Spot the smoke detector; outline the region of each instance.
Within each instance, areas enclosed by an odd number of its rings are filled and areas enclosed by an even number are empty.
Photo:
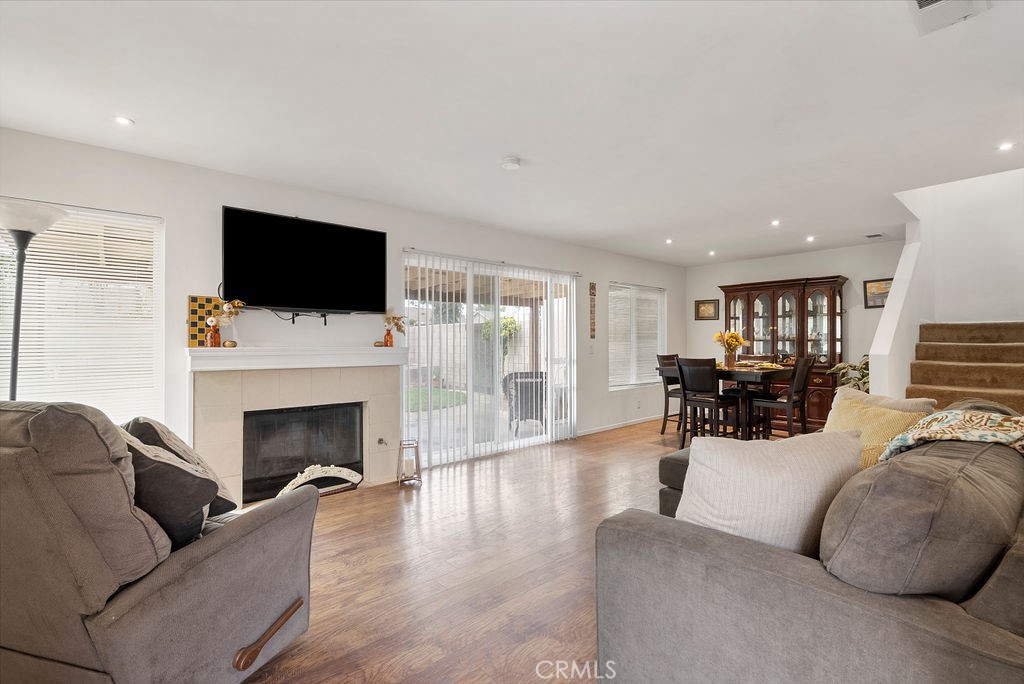
[[[504,157],[501,163],[501,168],[511,171],[518,170],[521,166],[521,161],[519,157],[512,155]]]
[[[914,22],[918,28],[919,37],[970,18],[993,7],[991,0],[907,0]]]

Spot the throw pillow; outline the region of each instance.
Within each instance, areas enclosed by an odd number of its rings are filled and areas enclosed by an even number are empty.
[[[822,530],[820,556],[828,571],[847,583],[872,592],[891,594],[933,594],[958,602],[975,591],[986,579],[1013,540],[1024,502],[1024,460],[1015,450],[1000,444],[952,441],[926,443],[854,476],[846,483],[829,508]]]
[[[694,438],[690,448],[688,469],[676,515],[678,519],[758,541],[809,556],[816,555],[823,518],[830,503],[847,479],[857,472],[862,447],[856,432],[807,434],[778,441],[741,441],[725,438]]]
[[[859,469],[864,469],[877,464],[881,455],[886,448],[890,440],[914,425],[928,414],[921,412],[907,412],[885,408],[854,399],[847,399],[835,404],[827,417],[823,432],[842,432],[856,429],[860,429],[860,439],[863,447]]]
[[[121,429],[131,455],[135,478],[135,504],[155,519],[171,540],[173,549],[180,548],[194,539],[202,532],[208,507],[217,494],[218,485],[202,471],[160,447],[148,445]]]
[[[910,412],[922,412],[929,414],[935,411],[937,403],[936,399],[924,398],[898,399],[880,395],[870,394],[848,387],[839,387],[833,400],[832,406],[833,410],[839,402],[851,399],[861,401],[868,404],[899,411]]]
[[[199,469],[218,485],[217,495],[211,504],[209,514],[216,516],[236,509],[237,505],[226,486],[202,457],[168,428],[154,419],[143,417],[136,417],[123,426],[126,431],[148,445],[157,446],[170,452],[179,458]]]

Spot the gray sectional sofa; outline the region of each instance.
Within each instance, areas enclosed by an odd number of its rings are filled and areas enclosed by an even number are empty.
[[[602,522],[597,531],[597,601],[598,663],[613,662],[617,682],[650,684],[696,682],[874,682],[1023,683],[1024,675],[1024,456],[1008,447],[995,444],[936,442],[911,450],[851,478],[831,503],[822,533],[820,557],[809,557],[672,518],[683,487],[688,455],[685,450],[664,458],[661,465],[661,514],[629,509]]]

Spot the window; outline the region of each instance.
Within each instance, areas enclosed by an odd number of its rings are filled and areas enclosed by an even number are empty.
[[[665,289],[617,283],[609,283],[608,311],[609,347],[609,388],[614,389],[640,384],[659,382],[656,355],[664,349],[665,333],[664,325]]]
[[[138,415],[163,416],[162,292],[161,259],[162,221],[156,218],[85,209],[62,207],[70,214],[29,243],[25,268],[19,356],[18,400],[71,401],[96,406],[117,423]],[[0,241],[0,379],[5,399],[8,395],[14,291],[16,280],[15,249],[5,230]]]

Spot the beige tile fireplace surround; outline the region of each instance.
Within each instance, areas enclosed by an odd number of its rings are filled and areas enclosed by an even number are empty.
[[[193,446],[209,462],[240,502],[242,491],[242,420],[245,411],[356,402],[363,404],[363,451],[365,484],[376,484],[395,480],[395,465],[401,432],[400,371],[407,358],[405,349],[353,348],[328,349],[261,348],[238,348],[234,349],[188,349],[189,364],[190,431]]]

